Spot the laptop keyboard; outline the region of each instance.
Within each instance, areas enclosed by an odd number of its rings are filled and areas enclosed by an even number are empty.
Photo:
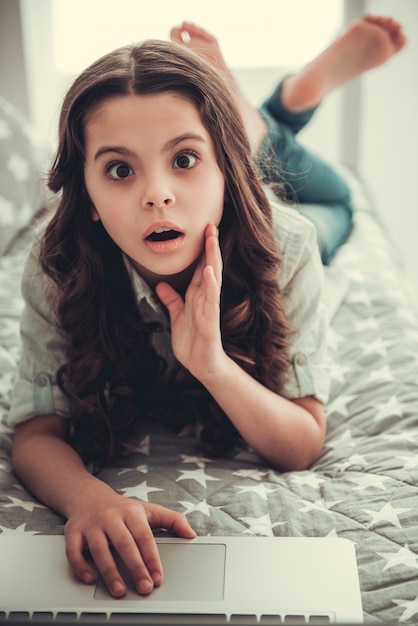
[[[290,625],[297,626],[306,625],[317,626],[334,623],[336,616],[325,614],[321,615],[273,614],[261,615],[258,619],[257,615],[244,615],[240,614],[228,616],[223,614],[216,615],[188,614],[161,614],[113,613],[109,615],[102,613],[84,613],[79,616],[75,613],[56,613],[36,612],[32,614],[21,612],[11,612],[8,616],[0,611],[0,624],[5,623],[15,626],[46,626],[50,624],[60,624],[60,626],[124,626],[130,624],[141,626],[217,626],[221,625],[248,626],[258,625],[263,626]]]

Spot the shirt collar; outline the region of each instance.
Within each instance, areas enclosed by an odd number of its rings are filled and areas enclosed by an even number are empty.
[[[134,292],[138,302],[145,299],[152,309],[157,312],[160,310],[156,296],[148,284],[140,275],[136,270],[127,255],[123,254],[123,260],[133,287],[134,288]]]

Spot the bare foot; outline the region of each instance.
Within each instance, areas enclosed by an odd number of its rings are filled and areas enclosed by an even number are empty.
[[[237,105],[244,123],[250,143],[252,155],[256,154],[266,133],[266,123],[260,114],[252,106],[246,99],[235,81],[224,60],[216,38],[211,35],[201,28],[189,22],[184,22],[180,26],[174,27],[171,31],[171,38],[172,40],[197,53],[221,71],[230,87],[232,95]]]
[[[337,87],[358,76],[364,72],[381,65],[404,47],[406,40],[401,25],[391,18],[365,15],[350,26],[346,32],[333,43],[313,61],[307,65],[297,74],[286,79],[282,89],[282,101],[284,106],[291,111],[302,111],[318,105],[325,95]]]
[[[217,40],[203,29],[192,23],[187,22],[183,22],[183,24],[171,30],[171,39],[192,50],[210,62],[219,69],[230,75],[230,73],[224,60]]]

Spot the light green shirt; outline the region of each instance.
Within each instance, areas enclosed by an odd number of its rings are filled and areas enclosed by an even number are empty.
[[[330,361],[327,351],[327,334],[328,322],[324,296],[324,280],[323,269],[317,246],[314,226],[295,210],[272,202],[276,242],[283,258],[277,278],[283,295],[286,314],[292,328],[290,338],[290,351],[291,363],[284,386],[276,391],[288,399],[313,396],[325,403],[328,397],[330,374]],[[22,346],[19,373],[14,389],[12,404],[8,419],[8,425],[16,425],[38,415],[55,413],[63,417],[71,417],[71,407],[67,398],[60,390],[56,382],[56,371],[66,360],[66,337],[59,325],[54,313],[55,284],[42,272],[38,258],[38,248],[35,244],[27,260],[22,280],[22,289],[25,305],[21,320],[21,334]],[[125,263],[134,287],[140,314],[148,321],[157,320],[162,327],[162,332],[154,333],[152,339],[153,345],[158,354],[164,358],[168,366],[168,375],[175,360],[171,346],[171,336],[169,324],[160,304],[147,284],[137,273],[125,256]]]

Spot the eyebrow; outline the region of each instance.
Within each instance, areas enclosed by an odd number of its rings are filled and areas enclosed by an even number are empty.
[[[168,141],[164,146],[164,150],[167,151],[171,150],[179,144],[185,141],[196,141],[204,143],[208,143],[205,138],[198,134],[190,133],[185,133]],[[110,146],[104,146],[98,149],[94,156],[94,161],[98,160],[103,155],[110,152],[115,153],[132,158],[135,158],[137,155],[129,149],[119,146]]]
[[[169,150],[173,148],[179,144],[185,141],[196,141],[204,143],[208,143],[201,135],[192,133],[186,133],[179,136],[169,141],[165,146],[165,150]]]
[[[134,153],[127,149],[119,146],[103,146],[97,150],[94,156],[94,161],[98,160],[101,156],[105,154],[110,152],[119,154],[123,156],[127,156],[132,158],[136,156]]]

